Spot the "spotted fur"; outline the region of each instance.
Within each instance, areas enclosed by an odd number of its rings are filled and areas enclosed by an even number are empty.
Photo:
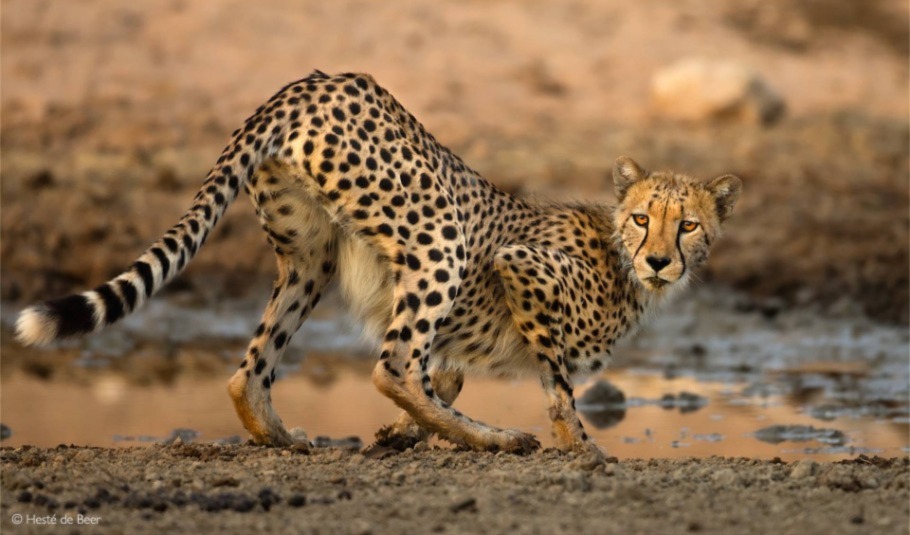
[[[434,433],[447,440],[473,448],[525,452],[539,446],[533,435],[478,423],[452,407],[467,372],[539,375],[547,395],[557,445],[563,449],[594,450],[574,410],[572,374],[598,371],[607,364],[614,343],[636,327],[650,308],[687,281],[693,269],[703,262],[738,197],[740,182],[730,175],[706,182],[671,173],[648,173],[627,157],[617,160],[614,175],[620,205],[539,203],[507,194],[492,186],[441,144],[385,90],[365,74],[328,75],[317,72],[280,90],[239,128],[206,179],[188,212],[124,273],[92,290],[26,308],[17,322],[17,335],[24,344],[39,345],[97,330],[134,311],[185,268],[242,188],[250,197],[278,260],[278,278],[261,322],[228,389],[242,423],[257,443],[286,446],[294,441],[272,408],[270,397],[277,364],[289,342],[334,279],[338,281],[348,306],[378,341],[378,360],[372,377],[378,389],[406,411],[377,435],[380,443],[403,447]]]

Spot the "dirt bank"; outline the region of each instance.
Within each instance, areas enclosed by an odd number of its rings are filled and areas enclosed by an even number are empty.
[[[689,0],[670,7],[663,2],[608,3],[580,0],[558,4],[437,2],[431,11],[418,2],[387,4],[268,2],[194,3],[164,0],[128,6],[113,0],[86,5],[3,0],[1,187],[2,298],[25,301],[95,285],[126,266],[181,215],[230,133],[258,104],[285,83],[314,69],[370,71],[443,141],[490,179],[508,189],[555,197],[580,196],[610,200],[609,168],[616,155],[630,154],[653,168],[674,168],[705,176],[734,171],[745,179],[742,203],[703,277],[750,293],[840,310],[857,302],[873,318],[908,321],[908,157],[906,27],[887,21],[906,20],[906,4],[888,0],[869,2],[859,13],[830,0],[803,0],[778,6]],[[648,112],[648,84],[653,71],[686,55],[716,56],[721,49],[727,57],[756,67],[785,98],[788,116],[774,127],[666,124]],[[175,284],[202,297],[245,294],[251,280],[267,282],[275,268],[248,202],[234,207],[187,274]]]
[[[526,457],[442,450],[364,455],[354,450],[330,449],[304,454],[296,451],[243,446],[189,445],[125,449],[71,448],[2,448],[2,516],[0,524],[7,533],[48,533],[48,526],[11,524],[16,513],[28,522],[29,515],[97,519],[98,526],[80,532],[160,533],[165,532],[237,532],[249,530],[272,533],[600,533],[905,533],[910,519],[910,470],[906,459],[859,458],[845,463],[785,463],[715,458],[666,461],[610,460],[602,465],[591,459],[547,451]]]

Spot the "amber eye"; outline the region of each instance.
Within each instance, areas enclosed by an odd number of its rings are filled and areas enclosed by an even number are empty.
[[[647,226],[647,225],[649,221],[649,217],[647,215],[635,214],[637,215],[633,215],[633,219],[636,224],[643,227]]]
[[[682,221],[680,228],[683,232],[691,232],[695,230],[698,226],[698,222],[688,221]]]

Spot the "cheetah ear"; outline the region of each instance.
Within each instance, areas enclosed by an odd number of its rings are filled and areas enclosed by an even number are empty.
[[[742,186],[741,180],[736,176],[728,174],[713,179],[707,182],[706,188],[714,197],[716,204],[716,210],[721,222],[725,221],[731,214],[739,198],[741,192]]]
[[[631,158],[625,156],[621,156],[614,162],[613,174],[613,178],[617,196],[619,200],[623,199],[628,189],[636,182],[648,177],[650,173],[643,169]]]

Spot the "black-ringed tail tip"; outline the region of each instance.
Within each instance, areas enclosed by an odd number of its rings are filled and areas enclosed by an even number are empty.
[[[28,346],[45,346],[59,340],[92,332],[103,325],[96,316],[96,307],[92,305],[90,294],[97,293],[92,291],[68,296],[29,307],[21,312],[16,323],[16,337],[21,344]]]

